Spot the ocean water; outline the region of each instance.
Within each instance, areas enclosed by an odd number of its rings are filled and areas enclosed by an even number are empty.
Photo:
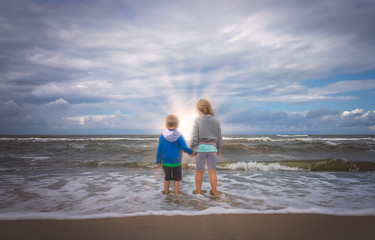
[[[218,188],[223,194],[211,197],[208,173],[204,174],[203,195],[196,195],[192,193],[195,188],[195,168],[194,159],[185,154],[183,160],[183,179],[181,183],[181,194],[177,196],[172,193],[168,195],[162,195],[164,176],[162,169],[158,167],[154,168],[158,136],[116,136],[0,136],[0,219],[81,219],[149,215],[195,215],[237,213],[316,213],[340,215],[375,215],[375,136],[269,135],[225,136],[223,153],[219,158],[217,173],[218,177]]]

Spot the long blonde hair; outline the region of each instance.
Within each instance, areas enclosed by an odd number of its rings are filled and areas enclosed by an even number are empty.
[[[197,104],[197,110],[198,110],[204,114],[205,115],[210,115],[214,116],[214,110],[213,110],[209,101],[205,99],[200,99]]]

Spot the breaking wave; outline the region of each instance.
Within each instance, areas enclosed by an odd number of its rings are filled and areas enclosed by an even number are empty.
[[[326,159],[322,160],[312,160],[308,161],[304,160],[286,161],[273,162],[275,161],[255,162],[217,162],[217,170],[221,170],[226,171],[226,170],[239,171],[258,171],[262,172],[277,171],[302,171],[325,172],[343,172],[366,171],[375,171],[375,162],[348,162],[338,159]],[[113,162],[87,161],[89,162],[76,162],[76,166],[86,167],[91,168],[108,167],[125,168],[144,169],[161,168],[153,162],[122,162],[124,163]],[[189,162],[182,165],[183,169],[195,170],[195,162]]]

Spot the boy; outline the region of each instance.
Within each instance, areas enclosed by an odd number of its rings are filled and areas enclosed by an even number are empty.
[[[170,181],[173,180],[174,182],[174,191],[177,196],[179,193],[180,182],[182,179],[182,154],[181,150],[187,153],[192,156],[194,151],[187,147],[187,145],[183,137],[177,130],[179,123],[177,116],[171,114],[166,117],[166,128],[161,135],[159,139],[159,143],[157,153],[157,158],[156,163],[162,165],[165,174],[164,189],[163,194],[168,194],[169,192]]]

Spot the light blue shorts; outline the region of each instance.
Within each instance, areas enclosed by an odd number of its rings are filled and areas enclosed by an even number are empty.
[[[216,170],[217,154],[217,152],[197,152],[196,159],[196,169],[199,170],[204,170],[206,161],[207,161],[207,166],[208,170]]]

